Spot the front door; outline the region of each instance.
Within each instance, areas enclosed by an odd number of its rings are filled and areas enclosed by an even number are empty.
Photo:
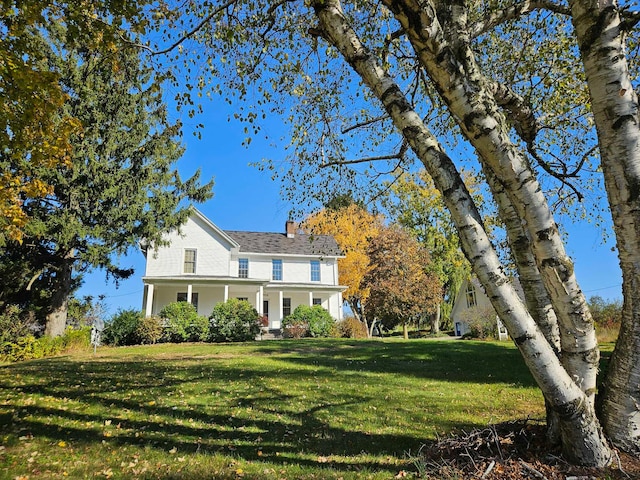
[[[263,317],[266,318],[266,322],[267,324],[265,326],[269,327],[269,302],[268,300],[263,300]]]

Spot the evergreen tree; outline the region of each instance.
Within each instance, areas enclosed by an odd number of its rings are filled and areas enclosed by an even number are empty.
[[[122,45],[109,54],[69,49],[63,44],[64,32],[51,28],[52,49],[49,68],[59,74],[67,98],[65,114],[78,120],[82,127],[81,133],[71,137],[73,151],[71,168],[43,168],[37,175],[54,188],[50,195],[25,201],[23,208],[32,221],[26,226],[24,242],[8,242],[2,253],[2,272],[21,271],[21,277],[5,276],[3,300],[9,302],[17,301],[42,310],[41,315],[46,317],[46,334],[56,336],[64,330],[68,295],[81,284],[83,273],[99,267],[117,281],[131,275],[133,270],[119,265],[116,259],[141,242],[156,244],[162,242],[162,234],[182,224],[188,217],[188,201],[200,202],[210,198],[212,184],[200,185],[198,173],[184,182],[172,166],[184,151],[179,142],[180,124],[169,122],[159,82],[150,69],[142,65],[137,50]]]

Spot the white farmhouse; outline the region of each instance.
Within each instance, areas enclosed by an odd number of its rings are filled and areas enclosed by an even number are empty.
[[[338,259],[343,256],[332,236],[299,234],[293,222],[286,222],[285,233],[271,233],[222,230],[194,208],[189,220],[181,229],[168,234],[170,245],[146,251],[146,272],[143,278],[144,288],[143,308],[147,316],[157,314],[166,305],[175,301],[186,301],[195,305],[199,314],[209,316],[215,304],[234,298],[247,300],[254,306],[260,315],[266,318],[270,329],[280,329],[282,319],[291,313],[299,305],[322,305],[337,321],[342,319],[342,293],[346,288],[338,284]]]

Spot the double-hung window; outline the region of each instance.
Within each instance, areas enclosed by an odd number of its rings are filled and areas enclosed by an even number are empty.
[[[273,259],[272,262],[272,280],[277,281],[282,281],[283,277],[283,269],[282,260],[280,259]]]
[[[287,317],[292,314],[291,313],[291,298],[284,297],[283,300],[282,311],[283,309],[283,317]]]
[[[475,307],[477,304],[476,294],[476,290],[473,284],[469,283],[467,287],[466,294],[467,306],[468,308]]]
[[[312,260],[310,263],[310,280],[313,282],[320,282],[321,278],[320,273],[320,262],[316,260]]]
[[[184,257],[183,272],[186,274],[196,274],[196,249],[184,249]]]
[[[249,260],[245,258],[240,258],[238,263],[239,267],[238,272],[238,277],[241,278],[248,278],[249,270]]]

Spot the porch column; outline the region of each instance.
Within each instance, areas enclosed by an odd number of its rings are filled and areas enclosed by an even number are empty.
[[[279,291],[278,294],[278,322],[280,322],[283,318],[283,291]]]
[[[186,298],[187,303],[191,304],[192,302],[192,286],[193,285],[189,284],[187,286],[187,300]]]
[[[311,290],[309,293],[309,306],[313,306],[313,293]]]
[[[227,302],[229,298],[229,285],[224,285],[224,302]]]
[[[154,285],[152,284],[148,284],[147,287],[147,294],[146,301],[145,316],[149,318],[152,314],[153,299],[154,289]]]
[[[343,307],[344,303],[343,299],[342,292],[339,292],[338,295],[338,319],[339,321],[343,320]]]
[[[262,309],[260,305],[260,291],[258,290],[255,295],[255,298],[256,310],[261,317],[262,315],[261,311]]]
[[[262,285],[260,285],[257,294],[257,309],[260,316],[263,316],[265,312],[264,311],[264,289]]]

